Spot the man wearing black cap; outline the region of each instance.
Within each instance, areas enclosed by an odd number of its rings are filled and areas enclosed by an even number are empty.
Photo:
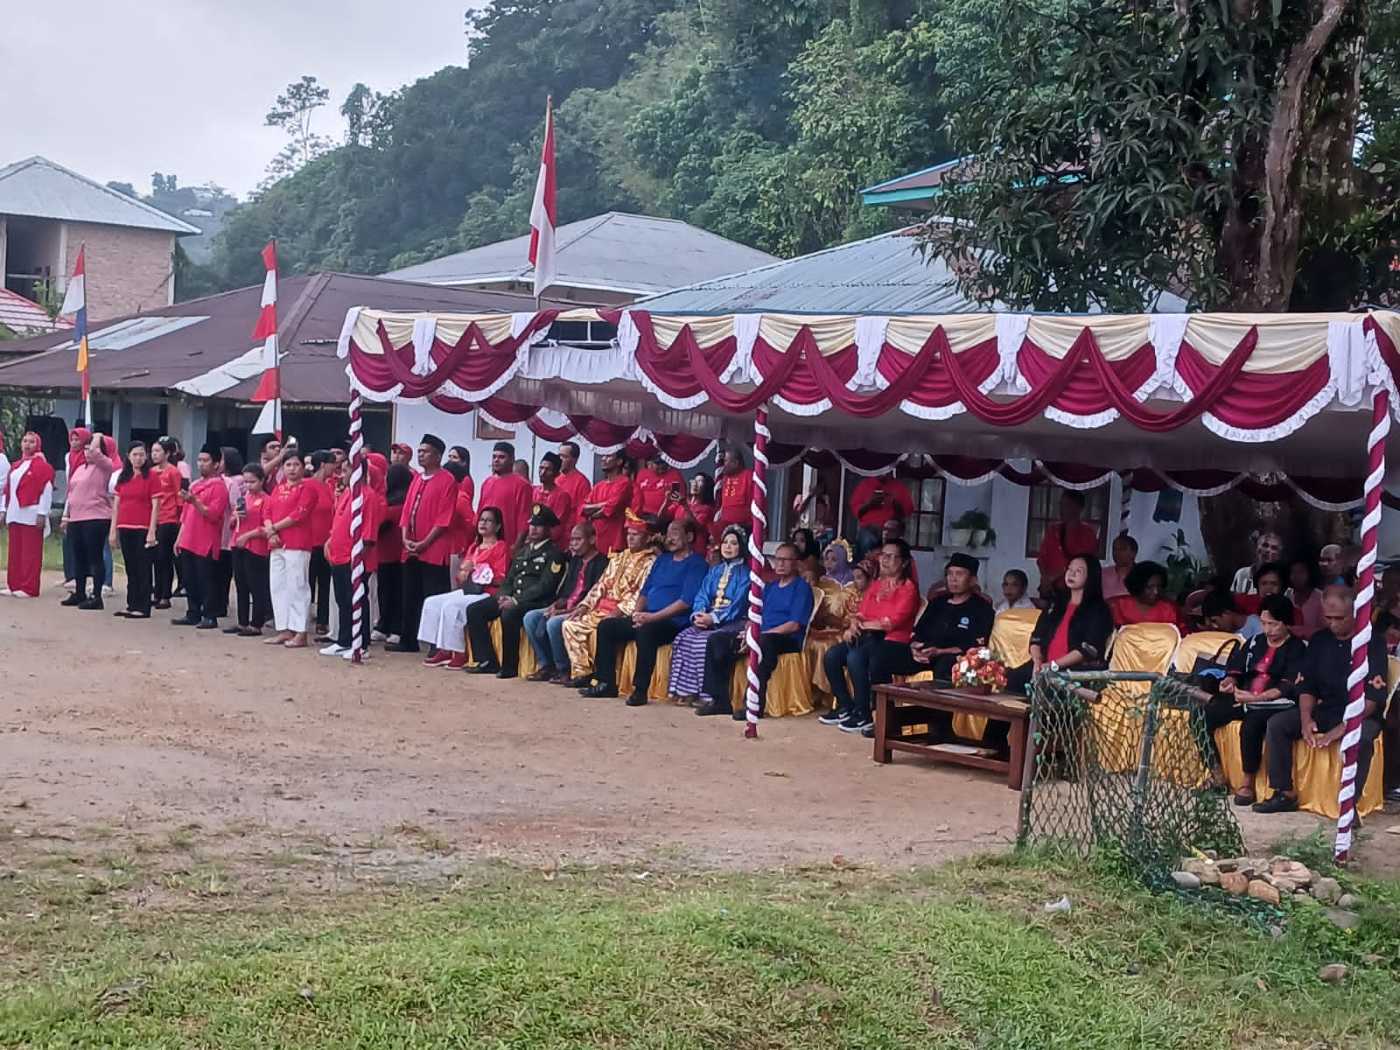
[[[931,670],[936,681],[947,682],[957,659],[969,649],[986,644],[993,625],[994,611],[990,601],[975,591],[979,564],[976,558],[958,552],[950,558],[945,569],[945,592],[929,602],[915,625],[910,644],[906,646],[887,642],[876,648],[871,665],[871,684],[888,683],[894,675],[909,675]],[[952,737],[951,715],[946,712],[932,712],[929,717],[931,730],[946,737]]]
[[[440,468],[446,444],[434,434],[424,434],[417,451],[421,472],[414,475],[404,501],[400,524],[403,536],[402,553],[402,600],[400,642],[386,647],[388,651],[417,652],[419,623],[425,598],[447,592],[450,586],[449,564],[452,544],[450,529],[456,508],[457,483],[452,474]]]
[[[492,475],[483,483],[478,504],[478,515],[484,507],[493,506],[501,511],[503,522],[502,538],[509,544],[515,544],[525,532],[532,511],[531,484],[514,471],[515,451],[512,444],[502,441],[494,444],[491,462]]]
[[[535,505],[530,517],[525,541],[516,551],[506,577],[497,594],[471,605],[466,613],[466,626],[476,663],[467,669],[474,674],[494,673],[500,678],[515,678],[518,672],[519,643],[524,616],[532,610],[549,605],[554,599],[565,571],[567,557],[550,539],[551,531],[560,523],[551,508]],[[494,650],[490,636],[490,623],[498,617],[502,622],[502,652],[499,664],[493,657]]]

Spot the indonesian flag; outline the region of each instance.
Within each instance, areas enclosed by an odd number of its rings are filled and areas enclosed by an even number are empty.
[[[75,267],[66,289],[60,314],[75,316],[75,337],[78,344],[77,373],[81,376],[82,396],[85,403],[90,401],[91,389],[89,367],[89,350],[87,334],[87,319],[85,299],[85,245],[80,245]]]
[[[251,401],[268,403],[254,427],[254,433],[272,433],[281,440],[280,379],[276,304],[277,294],[277,261],[275,241],[270,241],[261,252],[265,270],[265,278],[261,297],[259,317],[253,332],[253,339],[263,341],[263,371],[258,386],[252,396]]]
[[[530,220],[532,229],[528,258],[534,269],[533,293],[538,299],[555,280],[556,182],[554,133],[552,119],[552,97],[547,102],[545,132],[540,166]]]

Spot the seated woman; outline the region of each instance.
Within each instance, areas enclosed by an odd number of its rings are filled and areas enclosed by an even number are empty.
[[[703,684],[707,645],[712,644],[738,646],[746,622],[750,577],[746,554],[747,536],[742,526],[732,525],[724,529],[719,542],[720,561],[709,569],[694,599],[689,626],[680,632],[672,642],[668,695],[684,705],[714,699],[704,695]]]
[[[904,540],[893,540],[883,544],[879,551],[879,577],[863,595],[855,621],[839,642],[826,653],[823,664],[836,704],[833,710],[819,719],[823,724],[836,725],[844,732],[859,733],[872,724],[871,709],[872,668],[896,665],[909,648],[919,599],[918,586],[911,578],[912,552]],[[881,652],[892,648],[903,652]]]
[[[511,558],[509,545],[501,537],[503,517],[498,507],[490,506],[481,510],[476,523],[478,539],[462,556],[457,576],[458,589],[427,598],[423,603],[418,639],[436,648],[424,661],[425,665],[460,670],[467,666],[466,613],[470,605],[496,593],[507,574]]]
[[[1167,579],[1167,570],[1160,564],[1149,561],[1136,563],[1123,580],[1127,593],[1110,600],[1114,623],[1118,627],[1143,623],[1165,623],[1183,627],[1180,612],[1176,605],[1163,597]]]
[[[850,564],[850,546],[845,540],[837,540],[827,546],[821,557],[819,569],[806,574],[819,603],[808,638],[812,640],[831,640],[843,633],[850,623],[850,604],[852,595],[856,593],[853,570]]]
[[[789,540],[798,550],[798,560],[800,565],[814,558],[820,564],[822,560],[822,549],[817,545],[813,529],[799,526],[791,530]]]
[[[1261,765],[1266,731],[1271,717],[1294,706],[1249,709],[1246,705],[1292,699],[1291,687],[1302,667],[1307,646],[1289,631],[1293,604],[1282,595],[1274,594],[1262,598],[1258,615],[1263,628],[1248,644],[1235,650],[1217,696],[1205,705],[1205,717],[1214,752],[1213,732],[1233,721],[1241,720],[1240,746],[1245,782],[1234,796],[1235,805],[1252,805],[1256,800],[1254,782]],[[1222,784],[1217,751],[1213,771]]]
[[[1064,588],[1057,591],[1049,608],[1040,614],[1029,641],[1030,661],[1008,671],[1008,692],[1021,694],[1042,670],[1092,670],[1104,667],[1108,643],[1114,629],[1112,612],[1102,597],[1101,566],[1097,559],[1078,554],[1069,560],[1064,575]],[[988,721],[982,742],[1005,756],[1008,751],[1009,722]]]

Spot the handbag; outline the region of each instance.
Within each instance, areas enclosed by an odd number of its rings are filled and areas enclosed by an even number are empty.
[[[1238,639],[1232,638],[1222,644],[1212,656],[1198,655],[1189,673],[1173,672],[1173,676],[1183,679],[1190,686],[1214,696],[1219,692],[1220,685],[1226,675],[1229,661],[1241,644]]]

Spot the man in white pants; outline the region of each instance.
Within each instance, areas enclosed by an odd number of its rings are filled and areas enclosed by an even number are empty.
[[[267,640],[267,644],[280,644],[288,648],[306,648],[311,596],[309,580],[310,557],[313,544],[310,517],[316,503],[316,493],[305,481],[303,460],[291,456],[284,465],[285,481],[274,490],[266,503],[266,519],[263,530],[269,541],[269,579],[274,621],[278,634]]]

